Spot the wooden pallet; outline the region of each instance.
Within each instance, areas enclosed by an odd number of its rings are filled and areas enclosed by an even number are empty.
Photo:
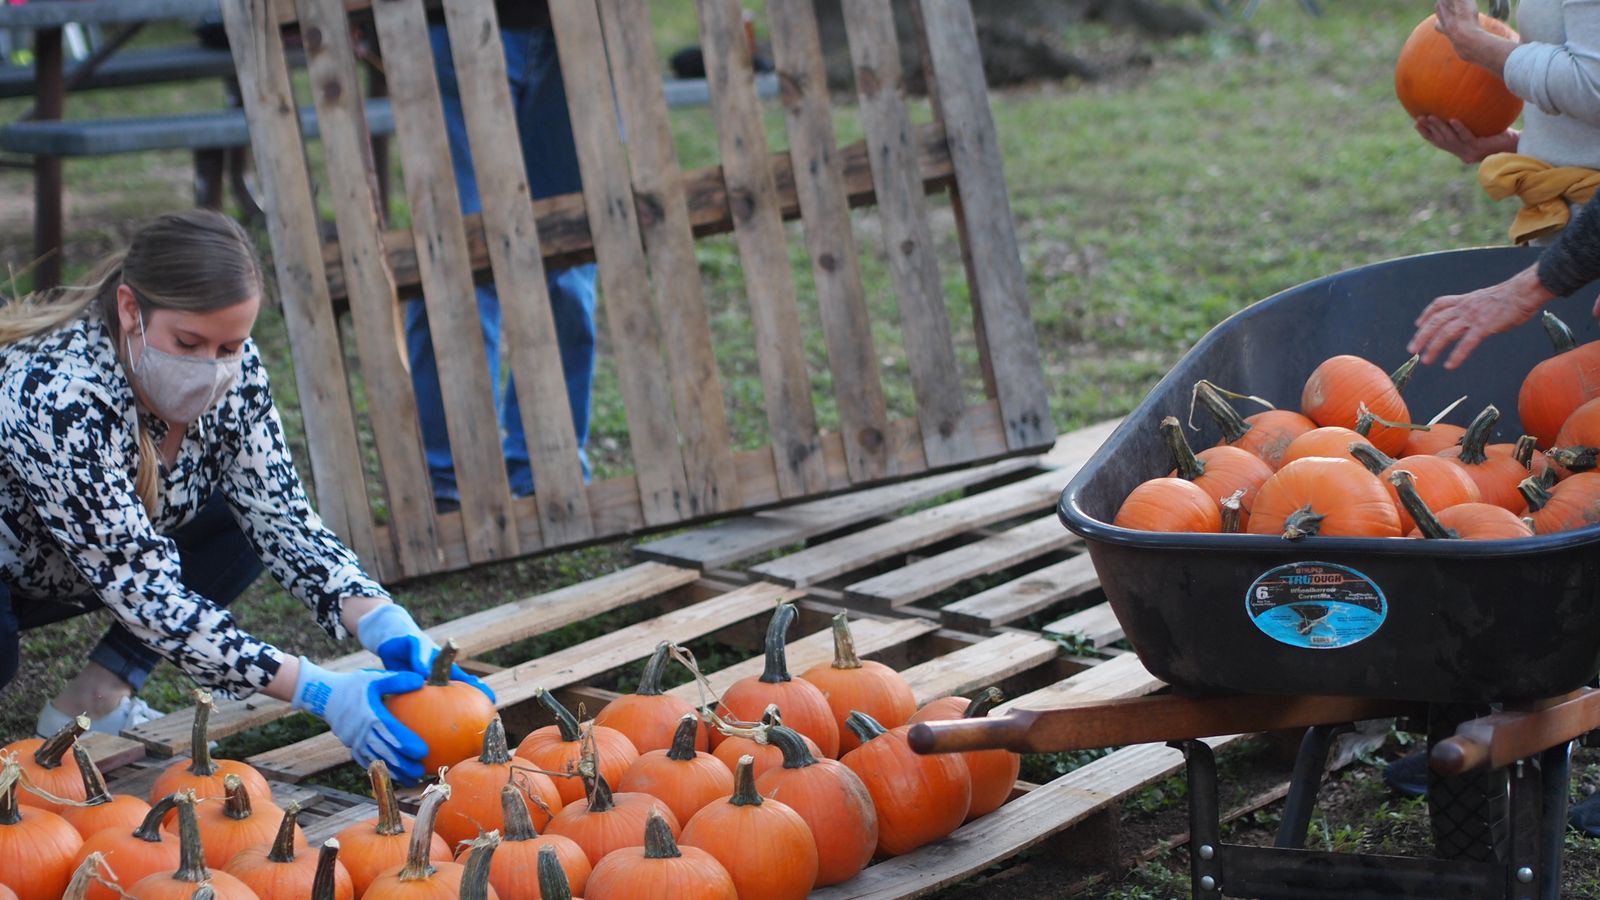
[[[1114,421],[1062,435],[1051,452],[732,519],[639,546],[639,563],[600,578],[484,611],[430,629],[437,639],[457,639],[467,656],[478,655],[605,611],[640,606],[648,613],[633,624],[542,656],[503,666],[480,664],[514,736],[545,721],[529,700],[540,686],[592,711],[614,695],[616,669],[647,657],[662,638],[684,643],[704,638],[745,651],[745,659],[707,673],[712,690],[761,669],[760,642],[774,603],[793,600],[800,612],[787,653],[796,672],[832,657],[829,618],[840,609],[850,613],[858,652],[903,670],[920,703],[998,683],[1011,699],[1005,707],[1044,708],[1145,695],[1163,688],[1132,654],[1110,646],[1123,637],[1080,543],[1054,519],[1053,507],[1067,480],[1109,434]],[[1156,744],[1124,748],[1045,785],[1020,785],[1013,801],[935,844],[870,867],[858,879],[817,893],[830,898],[918,896],[965,878],[1060,832],[1181,767],[1179,753]],[[345,749],[327,733],[251,757],[286,798],[301,800],[316,834],[372,812],[369,803],[301,784],[306,778],[349,760]],[[190,714],[179,712],[129,732],[153,757],[126,768],[151,779],[159,758],[187,752]],[[254,700],[219,703],[210,721],[219,737],[287,715],[284,703]],[[331,662],[338,669],[368,664],[370,658],[358,652]],[[701,689],[691,682],[672,690],[693,700]]]

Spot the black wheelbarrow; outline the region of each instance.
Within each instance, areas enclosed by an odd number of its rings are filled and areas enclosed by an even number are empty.
[[[1311,369],[1329,356],[1354,353],[1390,370],[1404,361],[1415,318],[1433,297],[1490,285],[1533,263],[1536,252],[1511,247],[1444,252],[1386,261],[1308,282],[1254,305],[1219,324],[1184,356],[1064,489],[1058,510],[1064,525],[1084,538],[1108,599],[1143,666],[1172,687],[1172,694],[1075,710],[1029,712],[915,729],[912,740],[933,752],[995,745],[1035,753],[1165,739],[1184,749],[1189,763],[1195,897],[1557,897],[1570,741],[1600,727],[1600,693],[1589,690],[1600,666],[1600,527],[1498,542],[1146,533],[1108,525],[1134,485],[1172,467],[1156,424],[1166,415],[1190,422],[1192,388],[1201,379],[1293,409]],[[1430,798],[1438,859],[1411,859],[1311,852],[1301,848],[1331,735],[1343,722],[1399,714],[1426,717],[1432,755]],[[1205,736],[1309,725],[1276,848],[1231,847],[1216,840],[1215,775]],[[1453,421],[1464,423],[1490,402],[1503,413],[1494,440],[1513,441],[1520,435],[1516,398],[1525,374],[1554,351],[1542,328],[1533,323],[1485,342],[1459,371],[1421,366],[1404,392],[1414,419],[1424,422],[1465,394]],[[1599,339],[1591,290],[1551,306],[1583,341]],[[1337,615],[1338,628],[1288,627],[1309,591]],[[1208,447],[1220,439],[1219,427],[1200,409],[1192,418],[1191,444]]]

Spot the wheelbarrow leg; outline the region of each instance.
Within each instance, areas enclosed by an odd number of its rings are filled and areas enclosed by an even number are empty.
[[[1540,758],[1542,784],[1540,838],[1540,859],[1541,863],[1540,900],[1559,900],[1561,883],[1562,860],[1567,822],[1571,742],[1544,750]]]
[[[1326,769],[1328,755],[1333,739],[1340,734],[1352,729],[1350,725],[1317,725],[1306,729],[1297,754],[1282,817],[1274,846],[1281,848],[1303,849],[1318,792]]]
[[[1192,897],[1196,900],[1220,900],[1223,896],[1221,889],[1220,826],[1214,753],[1209,745],[1200,740],[1192,739],[1168,743],[1185,754],[1187,789],[1189,803]]]
[[[1507,872],[1507,896],[1519,900],[1557,900],[1560,896],[1562,852],[1565,833],[1570,766],[1570,744],[1565,742],[1512,764],[1510,775],[1511,836]]]

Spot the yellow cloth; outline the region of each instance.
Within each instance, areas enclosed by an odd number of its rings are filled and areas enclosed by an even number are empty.
[[[1588,201],[1600,187],[1600,170],[1571,166],[1556,167],[1532,157],[1511,153],[1496,153],[1485,158],[1480,165],[1479,182],[1488,195],[1497,200],[1516,195],[1524,204],[1510,227],[1510,238],[1518,245],[1558,232],[1566,226],[1570,218],[1569,204],[1580,205]]]

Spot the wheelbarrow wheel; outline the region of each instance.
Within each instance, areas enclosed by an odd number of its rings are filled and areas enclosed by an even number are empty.
[[[1440,858],[1491,862],[1503,860],[1507,851],[1509,827],[1509,783],[1505,768],[1472,772],[1457,776],[1441,776],[1430,767],[1428,771],[1428,805],[1436,852]],[[1485,714],[1490,710],[1480,707],[1435,704],[1429,707],[1428,746],[1430,754],[1435,743],[1452,736],[1460,723]]]

